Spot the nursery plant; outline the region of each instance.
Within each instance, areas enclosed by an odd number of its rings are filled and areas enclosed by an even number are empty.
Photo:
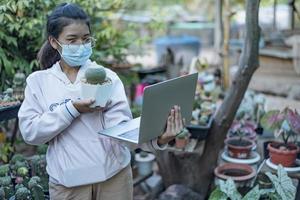
[[[94,64],[93,64],[86,69],[85,74],[85,79],[82,80],[81,85],[81,94],[82,98],[94,98],[96,102],[92,104],[92,107],[99,106],[100,106],[104,107],[110,97],[112,89],[112,80],[108,77],[104,68],[104,67]]]
[[[297,137],[300,133],[300,116],[297,110],[293,110],[288,107],[282,110],[272,110],[268,112],[262,117],[261,122],[262,127],[273,132],[275,137],[283,139],[281,142],[273,142],[269,143],[268,148],[270,155],[271,161],[275,164],[281,164],[285,167],[289,167],[294,165],[295,161],[299,148],[297,145]]]
[[[226,199],[235,200],[258,200],[262,197],[267,199],[278,200],[288,200],[295,199],[296,189],[292,182],[291,178],[288,177],[287,173],[281,165],[279,165],[276,176],[269,172],[266,172],[266,174],[269,178],[272,183],[272,188],[268,189],[263,189],[259,188],[259,185],[254,186],[249,192],[243,195],[238,191],[234,182],[231,178],[225,181],[221,180],[219,186],[217,186],[215,190],[210,194],[209,200],[228,200]]]
[[[256,134],[254,130],[253,131],[254,127],[255,126],[248,122],[249,123],[247,123],[243,120],[239,122],[237,121],[233,122],[233,123],[225,141],[225,143],[227,147],[228,153],[230,157],[238,158],[242,159],[247,158],[249,157],[252,150],[252,149],[255,145],[254,139],[256,138]]]
[[[178,134],[175,138],[175,144],[176,148],[182,149],[183,148],[188,144],[190,135],[189,131],[186,129],[185,129],[181,132],[183,133]]]

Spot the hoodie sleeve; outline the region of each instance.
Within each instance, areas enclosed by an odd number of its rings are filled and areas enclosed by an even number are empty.
[[[22,104],[18,113],[19,121],[19,127],[22,135],[26,143],[34,145],[38,145],[46,143],[59,134],[71,124],[74,119],[80,115],[80,114],[73,105],[71,101],[68,101],[67,103],[59,105],[52,111],[44,111],[42,107],[41,99],[43,98],[40,89],[36,87],[38,84],[34,82],[33,78],[30,75],[27,79],[27,85],[25,89],[25,98]]]
[[[105,109],[104,114],[104,128],[109,128],[118,125],[119,123],[131,120],[133,118],[132,115],[127,99],[122,81],[121,81],[118,76],[113,89],[113,93],[111,99],[111,104]],[[159,146],[157,142],[157,139],[154,139],[150,141],[137,146],[138,145],[133,145],[126,142],[121,142],[131,150],[135,149],[136,148],[140,148],[146,151],[148,151],[163,150],[167,148],[167,145]]]

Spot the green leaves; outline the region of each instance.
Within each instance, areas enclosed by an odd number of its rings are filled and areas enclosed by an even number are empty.
[[[272,182],[275,188],[277,195],[279,195],[280,199],[284,200],[288,200],[296,198],[295,197],[296,191],[296,187],[293,185],[292,180],[288,177],[287,173],[281,165],[279,165],[277,172],[277,176],[274,175],[269,172],[266,173],[266,174]]]
[[[262,117],[261,122],[261,124],[263,127],[264,128],[271,131],[274,131],[281,128],[281,125],[284,120],[285,115],[278,110],[273,110],[268,112]]]

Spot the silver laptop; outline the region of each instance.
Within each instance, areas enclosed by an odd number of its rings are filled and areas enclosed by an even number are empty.
[[[182,117],[186,119],[186,124],[189,124],[192,115],[193,104],[198,74],[197,72],[193,74],[187,75],[172,79],[149,86],[145,88],[144,92],[142,110],[141,117],[136,118],[129,121],[120,123],[116,126],[100,131],[99,134],[112,137],[118,139],[137,144],[141,144],[149,141],[161,135],[165,131],[166,124],[171,108],[175,105],[179,105],[181,108]]]

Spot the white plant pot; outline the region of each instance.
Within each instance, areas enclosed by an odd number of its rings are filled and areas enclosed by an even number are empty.
[[[94,98],[95,100],[95,102],[89,107],[95,107],[97,106],[104,107],[107,103],[111,96],[112,92],[112,83],[111,81],[102,85],[99,84],[95,85],[83,82],[81,82],[81,90],[80,88],[81,98],[83,99],[87,99]]]
[[[137,166],[138,170],[138,174],[142,176],[145,176],[151,173],[152,172],[153,162],[155,158],[156,157],[152,154],[148,153],[148,156],[146,157],[141,157],[140,154],[135,154],[135,159]]]

